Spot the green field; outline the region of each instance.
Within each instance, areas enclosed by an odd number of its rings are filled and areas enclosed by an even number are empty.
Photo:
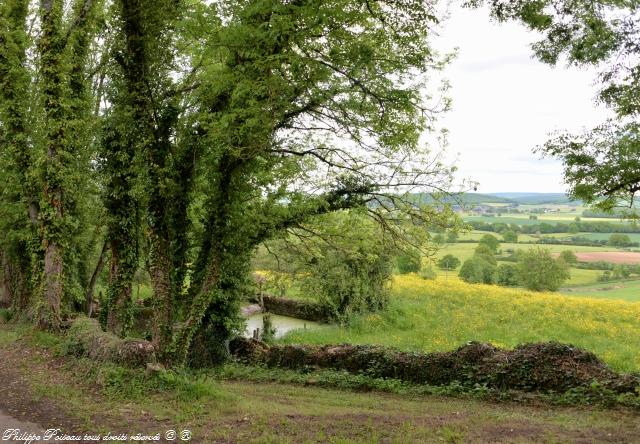
[[[321,344],[344,343],[378,344],[419,351],[451,350],[468,341],[475,340],[511,348],[521,343],[556,340],[585,348],[595,353],[615,368],[622,371],[639,371],[640,365],[640,303],[604,300],[585,297],[570,297],[559,294],[529,292],[517,289],[508,289],[495,286],[465,284],[456,279],[427,281],[414,275],[396,276],[393,287],[391,307],[387,312],[358,316],[347,326],[330,326],[314,331],[294,331],[281,340],[288,343],[314,343]]]
[[[477,244],[475,243],[456,243],[443,246],[435,255],[433,259],[435,261],[447,254],[451,254],[457,257],[462,262],[472,257]],[[565,285],[581,285],[595,283],[602,272],[598,270],[588,270],[572,268],[570,280]],[[576,252],[589,251],[609,251],[616,250],[612,248],[581,246],[549,245],[544,245],[540,247],[547,249],[553,253],[558,253],[565,250],[571,250]],[[536,248],[536,246],[529,244],[502,243],[499,248],[504,252],[511,250]],[[457,270],[445,272],[434,266],[434,270],[441,276],[457,277]]]
[[[537,219],[530,219],[528,214],[505,214],[501,216],[488,216],[464,215],[463,220],[467,222],[476,222],[497,223],[499,222],[507,224],[528,225],[537,225],[543,222],[552,224],[561,223],[565,224],[574,221],[575,217],[580,217],[582,221],[597,222],[608,222],[614,224],[628,224],[629,222],[621,221],[617,219],[589,218],[585,218],[575,213],[570,214],[554,213],[536,214]]]
[[[606,299],[616,299],[633,302],[640,302],[640,280],[632,280],[630,281],[623,281],[607,282],[568,288],[560,289],[561,292],[568,295],[575,295],[586,296],[591,298]]]

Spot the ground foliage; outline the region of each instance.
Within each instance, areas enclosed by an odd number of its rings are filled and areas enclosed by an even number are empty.
[[[316,346],[294,345],[268,345],[255,340],[237,339],[231,345],[233,354],[242,361],[254,365],[294,369],[315,368],[330,368],[373,377],[397,379],[419,384],[436,385],[449,385],[457,383],[470,388],[479,385],[494,389],[562,393],[570,389],[588,388],[595,384],[599,384],[617,393],[637,396],[640,385],[640,375],[622,375],[612,371],[593,354],[573,346],[554,342],[521,345],[512,350],[501,350],[489,344],[469,343],[451,352],[439,352],[427,354],[402,352],[394,349],[377,346],[353,345],[334,345]]]

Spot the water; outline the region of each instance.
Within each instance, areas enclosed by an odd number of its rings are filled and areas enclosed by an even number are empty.
[[[273,327],[275,327],[275,337],[280,338],[290,331],[298,329],[313,329],[317,328],[321,325],[316,322],[280,315],[270,314]],[[261,332],[263,331],[263,313],[256,313],[246,318],[246,329],[244,335],[246,337],[252,337],[252,334],[255,329],[260,328]]]

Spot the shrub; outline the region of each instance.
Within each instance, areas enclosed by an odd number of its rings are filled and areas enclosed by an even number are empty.
[[[453,270],[457,268],[460,264],[460,260],[456,257],[451,254],[447,254],[438,261],[438,267],[445,270]]]
[[[485,244],[480,244],[474,251],[474,256],[480,257],[493,265],[497,265],[496,259],[492,250]]]
[[[481,237],[479,241],[479,245],[485,245],[490,249],[492,254],[498,253],[497,252],[498,248],[500,244],[499,240],[494,236],[490,234],[486,234]]]
[[[631,241],[628,235],[620,233],[613,233],[615,234],[611,234],[609,238],[607,243],[609,246],[622,247],[628,246],[631,242]]]
[[[562,259],[554,259],[548,250],[540,248],[525,251],[520,253],[517,265],[517,278],[519,284],[530,290],[539,291],[556,291],[564,281],[570,278],[569,267]]]
[[[13,315],[12,311],[8,309],[2,308],[0,308],[0,323],[4,323],[8,322],[12,319]]]
[[[579,261],[575,253],[571,250],[565,250],[561,252],[559,256],[565,263],[570,264],[575,264]]]
[[[480,283],[491,284],[495,282],[495,275],[496,267],[492,264],[484,259],[484,257],[478,256],[474,256],[463,263],[458,276],[464,281],[470,283]]]
[[[517,272],[516,267],[510,264],[502,264],[497,267],[496,273],[496,283],[500,285],[507,286],[518,286]]]
[[[400,274],[405,274],[413,272],[419,272],[421,268],[421,258],[419,252],[410,252],[403,254],[399,255],[396,260],[397,269]]]
[[[427,267],[422,268],[422,269],[419,274],[421,278],[425,279],[426,280],[432,280],[437,278],[437,274],[429,264]]]
[[[511,230],[507,230],[502,232],[502,235],[504,242],[513,243],[517,243],[518,239],[518,235],[515,231]]]

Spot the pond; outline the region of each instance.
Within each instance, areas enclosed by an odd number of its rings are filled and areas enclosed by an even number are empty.
[[[290,331],[297,329],[313,329],[317,328],[321,325],[316,322],[285,316],[273,314],[270,314],[273,326],[275,329],[275,337],[280,338]],[[258,328],[263,332],[263,319],[264,313],[256,313],[246,317],[246,329],[244,333],[244,337],[251,337],[254,330]]]

